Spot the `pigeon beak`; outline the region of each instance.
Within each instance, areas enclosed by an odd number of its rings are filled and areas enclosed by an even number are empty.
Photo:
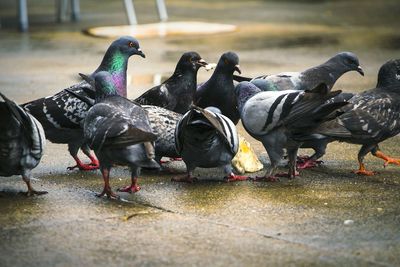
[[[240,74],[241,74],[241,70],[239,64],[237,64],[236,66],[235,64],[234,71],[236,71]]]
[[[362,66],[358,66],[356,70],[359,74],[360,72],[360,75],[364,76],[364,72],[362,68],[360,67]]]
[[[137,55],[139,55],[143,58],[147,57],[145,55],[139,47],[137,50]]]
[[[196,64],[200,66],[200,67],[204,67],[208,65],[208,64],[205,60],[201,59],[197,61]]]

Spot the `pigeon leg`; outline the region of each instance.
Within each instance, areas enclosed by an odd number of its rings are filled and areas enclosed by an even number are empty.
[[[297,161],[297,168],[300,169],[306,169],[313,168],[317,166],[322,163],[322,161],[318,161],[310,159],[306,160],[301,162]]]
[[[363,145],[360,150],[358,154],[359,169],[358,170],[354,170],[353,173],[360,175],[362,175],[371,176],[375,174],[375,172],[366,170],[363,162],[365,155],[371,151],[371,150],[375,150],[377,146],[375,145]]]
[[[385,161],[384,163],[384,167],[388,166],[390,164],[394,164],[400,166],[400,159],[391,158],[391,157],[386,155],[382,152],[379,150],[375,151],[372,151],[372,154],[376,157],[383,159]]]
[[[100,164],[96,156],[91,153],[90,149],[87,144],[85,144],[81,146],[82,153],[83,152],[91,161],[92,162],[88,165],[91,166],[96,167],[96,169],[98,169]]]
[[[28,188],[28,190],[26,194],[28,195],[26,196],[40,195],[49,193],[46,191],[38,191],[34,190],[31,184],[30,179],[27,175],[22,175],[23,180],[26,184]]]
[[[73,156],[74,160],[76,161],[76,165],[74,166],[67,167],[68,170],[72,170],[76,168],[78,168],[80,170],[86,171],[91,170],[95,170],[99,168],[99,166],[93,165],[92,166],[93,161],[93,159],[91,164],[86,164],[82,163],[82,161],[77,157],[79,156]],[[97,159],[96,160],[98,163]]]
[[[223,179],[227,182],[240,181],[245,181],[249,179],[249,177],[247,176],[243,176],[237,175],[232,172],[228,175],[230,176],[228,176]]]
[[[369,171],[365,169],[365,167],[364,163],[360,162],[359,165],[359,169],[357,170],[355,170],[352,172],[359,175],[372,176],[376,174],[374,171]]]
[[[112,190],[110,186],[109,181],[110,168],[101,168],[102,175],[104,180],[104,187],[103,191],[99,194],[96,194],[97,197],[102,197],[106,194],[108,198],[119,199],[119,196],[115,194]]]
[[[249,180],[247,179],[250,177],[246,176],[241,176],[234,174],[232,170],[232,166],[231,163],[228,164],[224,166],[224,171],[227,176],[223,178],[226,182],[241,181]]]
[[[119,192],[123,192],[132,193],[138,192],[141,188],[137,183],[138,179],[137,177],[132,177],[131,180],[131,185],[126,186],[118,189]]]

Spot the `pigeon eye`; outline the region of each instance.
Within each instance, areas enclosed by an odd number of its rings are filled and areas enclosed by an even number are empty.
[[[129,47],[134,47],[134,46],[133,42],[130,42],[128,43]]]
[[[227,64],[228,66],[229,62],[227,59],[226,59],[224,60],[225,64]]]

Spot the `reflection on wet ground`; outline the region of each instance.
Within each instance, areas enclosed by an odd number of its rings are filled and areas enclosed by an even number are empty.
[[[185,171],[183,163],[175,162],[166,164],[176,173],[143,172],[140,182],[143,190],[133,195],[121,193],[122,201],[95,198],[95,193],[102,189],[102,180],[99,172],[65,171],[72,163],[65,145],[49,144],[39,167],[34,170],[34,186],[50,192],[44,196],[27,198],[21,193],[26,187],[19,177],[0,178],[0,259],[3,266],[60,266],[202,265],[225,266],[296,265],[399,265],[400,183],[400,169],[396,166],[381,167],[383,162],[370,156],[366,157],[367,168],[380,172],[374,177],[359,177],[350,172],[357,167],[356,158],[359,146],[335,142],[329,145],[322,167],[301,172],[301,176],[291,181],[283,178],[279,183],[248,182],[238,183],[223,183],[221,170],[196,170],[201,180],[193,185],[170,182],[171,178]],[[375,86],[378,68],[389,59],[399,57],[398,15],[400,11],[396,1],[188,1],[168,0],[171,20],[202,20],[239,25],[235,33],[205,36],[174,37],[139,40],[147,59],[133,57],[129,64],[129,97],[135,97],[172,72],[177,60],[184,51],[197,50],[207,62],[216,62],[223,51],[234,50],[239,54],[243,74],[249,76],[286,71],[298,71],[320,63],[339,51],[348,50],[357,53],[366,74],[364,78],[355,73],[344,74],[335,87],[347,91],[361,91]],[[0,15],[3,27],[0,31],[0,88],[6,95],[20,103],[54,93],[78,81],[77,72],[90,73],[96,68],[110,40],[84,36],[79,30],[93,26],[118,25],[126,22],[119,1],[82,1],[82,22],[75,24],[52,25],[52,9],[39,0],[31,10],[31,33],[19,34],[13,28],[14,7],[0,2]],[[135,1],[140,22],[151,23],[157,19],[153,1]],[[115,189],[129,182],[129,172],[124,168],[114,168],[111,184]],[[244,132],[239,124],[239,131],[252,145],[267,169],[268,159],[262,146]],[[384,142],[380,148],[391,155],[400,155],[399,136]],[[199,82],[205,81],[211,73],[199,70]]]

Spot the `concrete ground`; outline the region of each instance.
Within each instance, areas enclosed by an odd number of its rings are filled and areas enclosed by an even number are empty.
[[[180,184],[169,181],[175,174],[144,172],[140,180],[142,191],[132,195],[121,193],[122,200],[118,201],[94,197],[102,188],[103,182],[99,172],[66,171],[66,167],[74,164],[65,145],[49,144],[40,164],[34,171],[34,187],[50,192],[46,195],[27,198],[21,192],[27,189],[19,177],[0,178],[0,266],[220,266],[400,266],[400,166],[381,167],[383,162],[369,155],[365,161],[368,168],[380,172],[372,177],[360,177],[350,172],[357,167],[356,157],[359,146],[340,143],[330,144],[322,166],[311,170],[302,171],[299,178],[272,183],[257,182],[223,183],[220,170],[197,170],[202,180],[194,184]],[[236,24],[240,29],[234,33],[205,36],[172,37],[139,40],[147,59],[133,57],[129,64],[129,96],[134,98],[150,87],[154,74],[168,75],[172,72],[177,60],[184,51],[196,50],[209,62],[217,61],[222,51],[233,50],[239,54],[243,74],[249,76],[286,71],[299,71],[322,62],[339,51],[348,50],[357,54],[366,74],[364,78],[355,73],[347,73],[337,83],[336,88],[356,92],[374,87],[378,69],[387,60],[400,57],[399,15],[398,1],[194,1],[167,0],[171,20],[198,20]],[[95,69],[111,40],[90,37],[81,33],[82,29],[93,26],[126,24],[121,1],[82,1],[82,20],[78,23],[54,24],[53,6],[43,0],[30,3],[31,33],[22,34],[15,31],[15,1],[0,2],[0,91],[19,103],[55,93],[78,81],[77,72],[90,73]],[[157,18],[153,0],[135,2],[140,23],[154,22]],[[115,188],[129,183],[129,172],[121,167],[113,169],[111,184]],[[239,126],[239,132],[247,137],[267,169],[269,165],[265,150]],[[400,155],[399,136],[382,143],[382,150],[391,155]],[[184,172],[184,165],[178,161],[167,165],[177,172]],[[198,81],[205,81],[211,74],[201,69]]]

